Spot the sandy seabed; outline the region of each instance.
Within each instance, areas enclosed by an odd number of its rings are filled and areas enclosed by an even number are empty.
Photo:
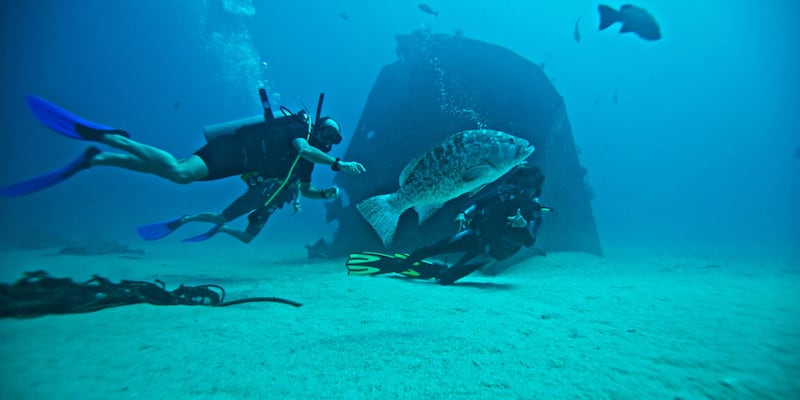
[[[224,286],[230,299],[254,296],[279,296],[303,303],[301,309],[274,303],[243,304],[224,308],[138,305],[120,307],[92,313],[0,320],[0,399],[598,399],[800,399],[800,267],[778,262],[611,252],[606,258],[576,253],[554,253],[528,260],[496,277],[476,274],[450,287],[402,278],[347,276],[343,260],[309,261],[295,247],[219,250],[207,245],[177,250],[151,250],[140,260],[113,257],[42,256],[41,252],[3,252],[2,282],[14,281],[24,271],[40,269],[81,280],[95,273],[114,279],[162,279],[169,287],[212,283]]]

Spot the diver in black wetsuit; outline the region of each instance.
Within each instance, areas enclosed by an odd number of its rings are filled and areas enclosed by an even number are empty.
[[[214,179],[239,173],[248,186],[248,190],[220,213],[211,212],[184,216],[174,220],[138,227],[139,236],[146,240],[160,239],[185,224],[191,222],[208,222],[216,225],[206,233],[182,240],[186,242],[196,242],[206,240],[220,232],[230,235],[245,243],[250,243],[262,229],[271,215],[286,204],[294,203],[295,211],[299,211],[298,197],[301,193],[305,198],[320,199],[337,199],[340,190],[335,186],[325,189],[314,188],[311,184],[311,174],[314,167],[312,160],[323,160],[334,144],[342,142],[338,122],[329,117],[323,117],[311,133],[307,142],[309,118],[303,112],[286,116],[281,119],[237,128],[235,134],[227,134],[211,138],[208,144],[195,153],[215,173],[201,180]],[[225,224],[247,213],[249,221],[246,230],[238,230]],[[332,162],[332,167],[336,172],[346,165],[352,165],[356,174],[364,170],[360,163],[343,163],[337,158]],[[309,147],[306,151],[310,156],[304,157],[303,147]]]
[[[218,233],[224,233],[233,237],[244,243],[250,243],[261,231],[272,214],[292,202],[295,212],[300,211],[299,200],[299,182],[295,179],[274,197],[268,206],[263,207],[266,202],[271,199],[282,182],[275,178],[249,185],[245,193],[237,198],[221,212],[207,212],[191,215],[185,215],[173,220],[140,226],[137,230],[140,237],[145,240],[154,240],[162,238],[184,225],[191,222],[200,222],[211,223],[216,225],[205,233],[181,240],[183,242],[197,242],[209,239]],[[227,224],[249,212],[248,223],[244,230],[236,229]],[[324,190],[320,195],[324,198],[334,198],[338,197],[338,190],[335,186]]]
[[[41,123],[60,134],[73,139],[98,142],[123,151],[124,153],[102,151],[94,146],[89,147],[82,155],[64,167],[38,177],[0,188],[0,196],[21,196],[45,189],[61,182],[81,171],[96,166],[111,166],[139,172],[150,173],[177,183],[215,180],[239,175],[247,183],[250,190],[222,214],[208,213],[140,227],[139,234],[148,241],[165,236],[186,222],[202,221],[215,223],[215,228],[188,241],[204,240],[220,232],[228,233],[248,243],[261,229],[272,213],[301,194],[305,197],[315,199],[336,199],[339,194],[339,188],[316,189],[311,184],[311,173],[315,164],[329,165],[334,170],[357,175],[365,172],[364,166],[356,161],[346,162],[326,154],[342,140],[340,125],[332,118],[319,116],[324,96],[320,95],[314,122],[305,111],[294,114],[281,106],[282,116],[274,117],[266,92],[262,87],[259,91],[265,114],[206,127],[207,144],[185,159],[178,159],[166,151],[131,139],[127,132],[83,119],[37,96],[27,96],[28,106]],[[250,225],[245,232],[237,231],[223,225],[230,220],[250,211]]]
[[[525,164],[517,167],[510,172],[507,181],[481,196],[466,210],[460,213],[456,219],[460,226],[460,230],[457,234],[416,250],[403,260],[396,271],[402,271],[419,261],[431,256],[450,253],[465,253],[462,257],[450,267],[442,266],[435,278],[442,284],[450,284],[475,271],[492,260],[503,260],[513,255],[523,247],[530,247],[535,243],[538,230],[542,220],[542,207],[538,201],[544,179],[540,170],[536,167]]]
[[[265,113],[258,122],[248,118],[248,124],[234,127],[209,139],[206,145],[185,159],[178,159],[164,150],[133,140],[127,132],[83,119],[39,97],[28,96],[28,107],[42,123],[58,133],[73,139],[98,142],[122,151],[125,153],[106,152],[92,145],[73,162],[55,171],[26,181],[0,188],[0,196],[21,196],[55,185],[83,170],[97,166],[109,166],[156,175],[174,182],[183,184],[199,181],[215,180],[233,176],[241,176],[246,180],[254,177],[264,179],[276,177],[284,181],[295,167],[300,174],[300,191],[305,197],[322,198],[322,190],[313,190],[307,177],[313,164],[327,164],[334,170],[357,175],[365,172],[364,166],[356,161],[346,162],[325,153],[341,140],[339,123],[328,117],[320,118],[319,112],[323,98],[321,94],[315,121],[311,121],[305,112],[294,114],[282,108],[284,114],[280,119],[273,116],[265,92],[262,88],[260,92]]]

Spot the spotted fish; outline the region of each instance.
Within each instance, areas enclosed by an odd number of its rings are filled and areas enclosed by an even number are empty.
[[[364,200],[355,206],[374,229],[387,247],[392,244],[400,215],[408,209],[413,207],[418,215],[419,224],[423,223],[440,209],[445,202],[467,193],[475,193],[488,184],[494,181],[525,160],[533,153],[534,148],[528,141],[503,132],[483,129],[463,131],[452,135],[443,142],[412,160],[403,170],[399,179],[399,190],[393,193],[375,196]]]

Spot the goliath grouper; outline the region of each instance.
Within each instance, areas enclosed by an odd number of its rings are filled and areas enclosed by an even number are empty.
[[[474,194],[488,184],[494,181],[525,160],[533,153],[534,148],[528,141],[506,133],[492,130],[469,130],[457,133],[451,136],[442,143],[411,161],[403,170],[399,179],[400,189],[394,193],[381,195],[366,199],[357,204],[357,209],[372,226],[387,247],[392,244],[400,215],[412,206],[417,211],[419,223],[423,223],[448,201],[466,193]]]

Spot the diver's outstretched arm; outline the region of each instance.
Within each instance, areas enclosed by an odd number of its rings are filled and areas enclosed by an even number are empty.
[[[332,167],[336,164],[335,170],[340,170],[349,174],[358,175],[366,171],[365,167],[360,163],[353,161],[350,162],[342,161],[327,154],[313,146],[312,146],[304,139],[298,138],[293,141],[293,145],[302,158],[313,163],[327,165]]]

